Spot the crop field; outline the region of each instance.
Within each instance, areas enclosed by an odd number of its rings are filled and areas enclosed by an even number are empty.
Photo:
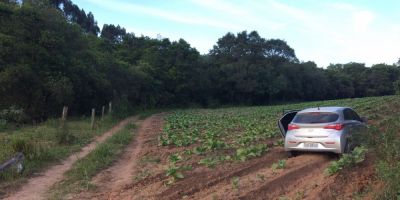
[[[240,161],[245,161],[253,157],[257,157],[267,152],[271,146],[281,146],[283,142],[277,124],[278,119],[282,116],[283,109],[303,109],[308,107],[325,106],[333,106],[338,105],[351,107],[358,111],[361,115],[366,117],[371,120],[378,119],[383,113],[378,112],[380,108],[386,106],[384,102],[396,101],[397,97],[390,96],[390,97],[351,99],[304,103],[286,105],[255,107],[231,108],[208,110],[199,109],[195,110],[176,111],[165,118],[166,122],[162,133],[159,140],[161,145],[165,146],[190,147],[170,155],[170,159],[172,166],[181,160],[189,160],[195,157],[203,158],[198,162],[207,166],[213,166],[221,162]]]
[[[348,106],[353,108],[363,117],[367,117],[373,130],[382,126],[386,120],[396,120],[399,116],[396,111],[400,106],[400,96],[377,97],[313,102],[271,106],[241,107],[211,109],[200,109],[178,110],[151,116],[145,120],[147,125],[140,130],[138,134],[141,142],[137,165],[132,173],[132,179],[122,187],[110,193],[98,188],[107,188],[97,181],[92,182],[95,189],[74,195],[75,198],[88,198],[105,199],[109,198],[130,199],[285,199],[336,199],[338,193],[343,199],[372,197],[376,195],[373,191],[376,184],[379,180],[376,175],[371,152],[366,154],[368,150],[364,147],[356,150],[352,153],[340,158],[332,154],[304,154],[289,159],[282,148],[282,138],[277,126],[277,121],[282,115],[283,109],[300,109],[319,106]],[[99,176],[106,176],[110,172],[106,171]]]

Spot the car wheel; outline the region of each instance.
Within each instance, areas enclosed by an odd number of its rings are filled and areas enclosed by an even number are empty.
[[[288,150],[287,155],[289,158],[294,157],[296,157],[298,154],[298,152],[294,151],[289,151]]]
[[[350,153],[351,151],[350,143],[351,142],[347,141],[346,142],[344,150],[344,153]]]

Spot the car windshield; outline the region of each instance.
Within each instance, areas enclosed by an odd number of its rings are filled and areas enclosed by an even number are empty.
[[[325,112],[309,112],[305,113],[298,113],[293,120],[294,123],[328,123],[337,121],[339,117],[339,115],[335,113]]]

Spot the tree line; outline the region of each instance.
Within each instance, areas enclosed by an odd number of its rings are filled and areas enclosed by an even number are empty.
[[[116,106],[114,110],[128,113],[133,110],[177,106],[260,105],[286,101],[302,101],[359,97],[395,94],[399,89],[400,63],[390,65],[380,63],[367,68],[364,63],[331,64],[325,68],[318,67],[313,61],[303,62],[296,57],[295,52],[285,41],[278,39],[264,39],[256,31],[235,33],[228,33],[220,38],[208,54],[202,55],[184,40],[155,39],[127,32],[123,27],[107,24],[100,29],[91,12],[87,13],[69,0],[26,0],[22,1],[0,0],[0,111],[0,115],[10,109],[22,110],[28,120],[42,120],[59,114],[64,105],[68,105],[72,113],[76,115],[88,114],[91,107],[99,108],[112,100]]]

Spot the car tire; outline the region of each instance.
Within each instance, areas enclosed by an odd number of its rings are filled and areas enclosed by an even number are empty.
[[[289,151],[288,150],[287,155],[289,158],[294,157],[296,157],[298,154],[298,152],[294,151]]]
[[[350,153],[351,151],[351,149],[349,141],[346,141],[345,148],[344,147],[344,152],[342,153]]]

